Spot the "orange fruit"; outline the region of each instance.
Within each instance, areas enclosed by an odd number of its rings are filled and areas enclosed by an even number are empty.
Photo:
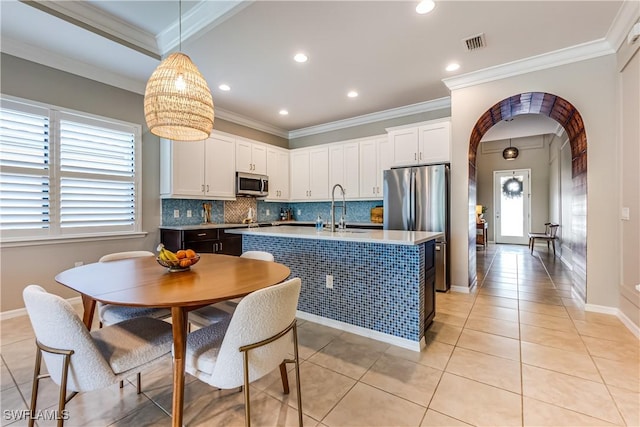
[[[196,252],[191,249],[188,249],[184,252],[186,252],[186,257],[189,258],[194,258],[196,256]]]
[[[179,259],[188,258],[187,253],[185,250],[178,250],[176,253],[177,258]]]
[[[185,259],[181,259],[179,262],[180,267],[184,267],[182,268],[189,267],[191,264],[191,260],[187,258],[183,258]]]

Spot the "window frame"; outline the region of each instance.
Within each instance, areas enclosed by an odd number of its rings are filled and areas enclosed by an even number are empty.
[[[49,119],[49,205],[49,229],[28,229],[0,230],[0,243],[4,246],[23,246],[40,243],[44,244],[71,241],[87,241],[105,238],[110,239],[114,238],[143,236],[147,234],[142,231],[142,147],[142,126],[138,124],[30,100],[0,94],[0,105],[4,108],[20,111],[48,115]],[[134,215],[133,224],[129,227],[109,227],[105,226],[93,227],[74,227],[66,230],[60,226],[60,207],[61,195],[60,180],[65,174],[61,173],[60,154],[61,145],[60,120],[65,120],[119,131],[132,132],[134,141],[133,145],[134,165],[133,179],[134,191]],[[2,172],[11,173],[20,173],[19,168],[9,167],[2,167]]]

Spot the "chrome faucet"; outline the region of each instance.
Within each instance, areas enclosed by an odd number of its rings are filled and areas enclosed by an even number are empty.
[[[342,196],[342,215],[338,226],[342,229],[345,225],[346,212],[345,189],[339,184],[335,184],[332,189],[331,210],[331,214],[330,231],[333,232],[335,231],[335,191],[338,186],[341,190]]]

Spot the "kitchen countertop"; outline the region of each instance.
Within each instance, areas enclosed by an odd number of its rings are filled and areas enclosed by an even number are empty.
[[[160,229],[184,231],[188,230],[209,229],[220,229],[243,228],[253,228],[273,226],[286,226],[315,225],[315,221],[274,221],[260,222],[248,224],[234,223],[222,223],[200,224],[186,225],[164,226],[159,226]],[[347,229],[351,226],[361,227],[382,228],[382,224],[361,222],[347,223]]]
[[[264,236],[294,238],[319,240],[348,241],[366,243],[374,243],[404,245],[416,245],[442,237],[444,233],[438,232],[410,231],[392,230],[354,229],[349,229],[342,231],[331,232],[325,230],[318,232],[315,228],[300,226],[287,226],[285,227],[256,227],[230,230],[229,233],[234,234],[240,234],[256,236]]]

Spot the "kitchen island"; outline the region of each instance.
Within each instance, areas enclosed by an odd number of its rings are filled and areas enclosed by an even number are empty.
[[[346,330],[418,351],[426,329],[435,315],[435,239],[441,237],[443,233],[387,230],[348,229],[343,231],[317,231],[313,228],[296,226],[277,226],[270,227],[228,230],[229,233],[242,234],[242,251],[256,250],[267,251],[273,254],[277,262],[287,265],[291,271],[291,277],[301,277],[302,289],[298,305],[299,317]]]

